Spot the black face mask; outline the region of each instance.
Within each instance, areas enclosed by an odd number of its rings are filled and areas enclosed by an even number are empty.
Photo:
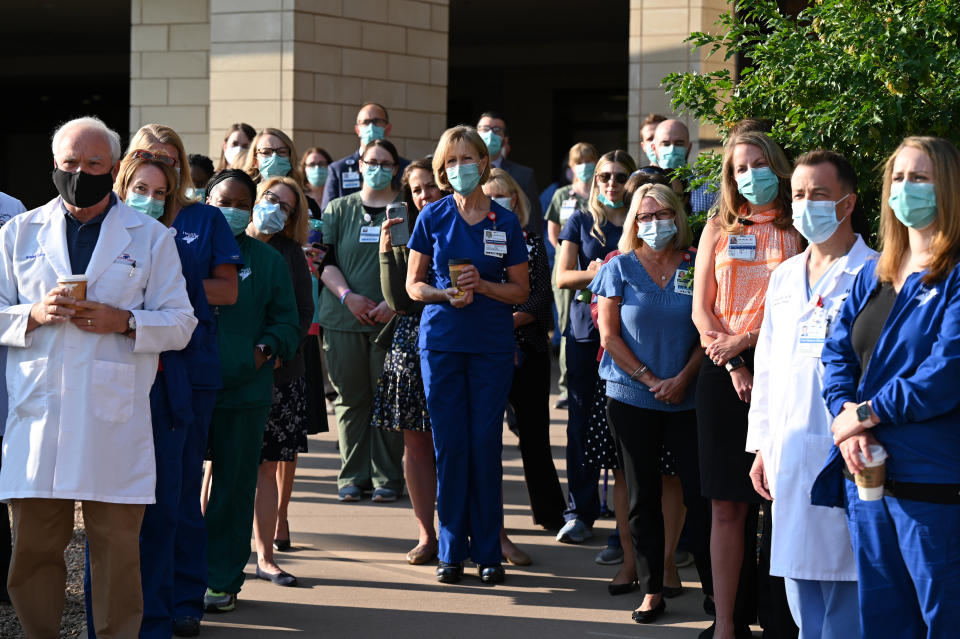
[[[111,192],[114,180],[110,172],[99,175],[93,175],[82,171],[71,173],[55,168],[52,175],[54,184],[63,200],[73,206],[84,208],[92,206],[100,202]]]

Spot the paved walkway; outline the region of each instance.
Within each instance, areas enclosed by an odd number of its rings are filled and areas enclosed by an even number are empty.
[[[435,565],[409,566],[403,556],[415,543],[416,527],[407,497],[393,504],[340,504],[336,498],[336,475],[340,462],[331,433],[310,437],[310,453],[301,457],[290,514],[294,552],[276,554],[281,566],[299,578],[300,588],[282,588],[254,578],[255,554],[246,570],[247,578],[235,612],[205,617],[201,638],[264,639],[300,636],[309,637],[419,639],[426,637],[461,638],[490,637],[538,639],[537,634],[551,639],[572,637],[693,638],[710,623],[701,608],[702,598],[693,566],[680,570],[686,593],[668,602],[667,612],[656,625],[640,626],[631,620],[630,612],[640,603],[639,593],[610,597],[605,586],[618,567],[597,566],[592,560],[615,525],[612,519],[598,520],[593,540],[581,546],[560,545],[549,533],[532,525],[516,437],[504,429],[504,489],[506,524],[511,538],[534,558],[532,567],[507,567],[506,583],[486,587],[469,567],[460,585],[439,584],[434,577]],[[553,411],[551,432],[554,457],[564,486],[565,411]]]

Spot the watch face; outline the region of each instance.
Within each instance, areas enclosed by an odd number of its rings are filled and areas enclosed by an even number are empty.
[[[135,316],[131,313],[128,318],[128,328],[131,330],[136,330],[137,326]]]
[[[858,419],[862,422],[868,420],[870,416],[870,409],[868,405],[864,404],[858,406],[856,412]]]

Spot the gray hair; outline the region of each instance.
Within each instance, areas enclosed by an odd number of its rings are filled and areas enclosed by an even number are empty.
[[[109,143],[111,151],[111,164],[114,164],[120,160],[122,156],[121,140],[119,134],[115,131],[111,129],[99,118],[92,116],[86,116],[71,120],[59,126],[53,134],[51,147],[53,155],[56,156],[58,144],[63,135],[69,130],[76,127],[85,127],[95,129],[102,133]]]

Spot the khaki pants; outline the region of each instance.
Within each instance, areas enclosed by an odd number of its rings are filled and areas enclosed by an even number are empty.
[[[64,551],[72,536],[74,516],[74,500],[29,498],[12,500],[13,528],[13,548],[8,583],[10,597],[28,639],[58,639],[65,598],[66,569]],[[93,591],[92,598],[96,634],[100,639],[133,638],[138,636],[142,615],[142,600],[139,561],[139,534],[145,506],[141,504],[124,504],[84,501],[82,507],[85,527],[90,549]]]

